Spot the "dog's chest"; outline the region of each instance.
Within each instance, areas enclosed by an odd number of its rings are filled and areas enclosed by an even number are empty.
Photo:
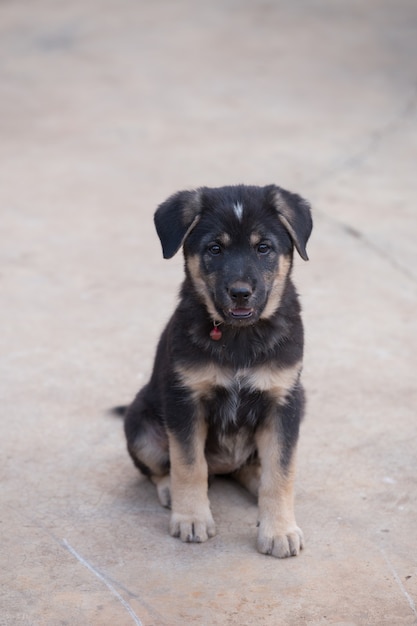
[[[234,369],[219,366],[213,363],[198,366],[177,368],[176,372],[183,386],[187,389],[195,403],[197,413],[207,421],[208,429],[206,448],[206,456],[210,473],[229,473],[239,468],[256,452],[255,431],[277,404],[285,402],[287,396],[298,380],[301,364],[298,363],[291,367],[279,367],[275,365],[261,365],[249,368]]]
[[[230,384],[213,388],[209,394],[201,398],[200,406],[203,408],[204,416],[208,424],[208,429],[205,453],[210,473],[216,474],[231,473],[246,463],[251,456],[256,453],[255,431],[269,413],[271,401],[266,393],[252,387],[246,374],[237,374]]]

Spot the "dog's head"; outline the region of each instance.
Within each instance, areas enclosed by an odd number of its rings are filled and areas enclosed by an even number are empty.
[[[278,308],[291,266],[294,245],[303,260],[307,260],[306,244],[313,228],[309,204],[299,196],[273,185],[261,187],[239,185],[219,188],[201,188],[194,191],[183,191],[176,193],[159,206],[155,214],[155,224],[162,246],[164,258],[170,258],[183,246],[187,273],[198,295],[205,305],[213,321],[221,321],[236,326],[247,325],[272,316]]]

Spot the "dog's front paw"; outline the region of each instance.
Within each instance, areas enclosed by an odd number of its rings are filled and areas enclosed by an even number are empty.
[[[197,543],[201,543],[206,541],[215,535],[215,523],[209,510],[203,515],[186,515],[173,512],[170,523],[170,534],[174,537],[180,538],[182,542]]]
[[[258,551],[263,554],[271,555],[278,558],[286,558],[292,556],[297,556],[304,545],[303,533],[299,527],[295,525],[291,526],[285,530],[274,531],[267,528],[261,523],[259,527],[258,539],[257,543]]]

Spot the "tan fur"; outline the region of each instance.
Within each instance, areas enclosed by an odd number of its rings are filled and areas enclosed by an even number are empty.
[[[164,467],[168,454],[168,449],[165,450],[163,445],[161,445],[161,441],[155,439],[150,432],[146,434],[143,434],[133,443],[132,450],[136,456],[138,458],[149,468],[151,472],[157,479],[165,475],[161,473],[161,467]]]
[[[258,366],[250,369],[245,373],[243,378],[248,386],[253,390],[264,391],[268,391],[274,394],[278,399],[282,399],[294,386],[298,379],[302,365],[300,361],[294,365],[286,368],[278,367],[271,365]]]
[[[229,246],[231,242],[231,238],[229,234],[227,233],[222,233],[218,238],[220,243],[225,247]]]
[[[196,425],[196,430],[193,436],[192,459],[188,459],[184,453],[184,449],[173,434],[168,435],[169,441],[171,468],[171,491],[172,513],[170,525],[170,534],[186,542],[203,542],[215,535],[215,526],[210,510],[208,495],[208,469],[204,451],[207,432],[207,426],[203,419],[199,419]]]
[[[278,213],[278,217],[282,224],[290,235],[298,252],[304,260],[308,260],[308,257],[302,241],[299,237],[293,225],[294,219],[294,209],[289,206],[284,199],[280,191],[276,190],[274,198],[274,203]],[[306,205],[305,201],[302,202]]]
[[[201,210],[201,190],[195,190],[192,195],[188,202],[183,206],[182,211],[182,220],[184,225],[192,224],[188,230],[187,234],[192,231],[191,230],[194,225],[194,221],[198,218],[199,220],[199,214]],[[187,235],[184,238],[185,239]]]
[[[262,239],[260,234],[256,232],[252,232],[252,233],[250,236],[250,242],[253,247],[260,243],[261,239]]]
[[[271,421],[271,426],[262,428],[256,435],[256,440],[262,468],[258,499],[259,515],[258,549],[261,553],[268,554],[281,558],[297,555],[303,546],[303,535],[296,523],[294,512],[294,487],[295,465],[295,450],[289,465],[283,470],[281,463],[281,447],[278,434]]]
[[[171,499],[170,478],[170,474],[166,474],[162,476],[151,475],[151,479],[152,483],[156,486],[157,491],[160,502],[163,507],[170,508],[171,506]]]
[[[281,222],[290,234],[293,240],[297,240],[297,236],[291,224],[292,220],[292,212],[290,208],[287,204],[279,191],[277,190],[274,196],[274,202],[277,209],[279,213],[279,218]]]
[[[187,257],[187,266],[189,270],[192,281],[201,299],[205,305],[213,321],[222,321],[218,313],[213,305],[212,299],[209,292],[207,278],[203,278],[200,269],[200,257],[197,255]]]
[[[244,465],[239,469],[232,474],[233,478],[236,480],[244,487],[253,495],[257,497],[259,493],[259,489],[261,473],[261,467],[259,462],[256,462]]]
[[[197,398],[209,395],[212,389],[216,387],[223,387],[228,388],[234,383],[235,374],[232,368],[222,368],[212,363],[201,366],[178,366],[174,369],[180,377],[182,384],[186,387],[192,390]]]
[[[291,267],[291,257],[282,255],[279,260],[278,271],[273,281],[267,304],[261,315],[261,319],[268,319],[276,312],[280,304],[286,281],[288,275]]]
[[[254,391],[269,391],[279,400],[284,401],[287,394],[297,382],[301,369],[301,361],[292,366],[285,368],[268,365],[259,366],[235,371],[231,368],[220,367],[212,363],[199,367],[177,366],[176,371],[183,384],[194,392],[196,399],[204,396],[208,396],[213,388],[218,387],[229,388],[236,385],[240,388],[246,387]]]

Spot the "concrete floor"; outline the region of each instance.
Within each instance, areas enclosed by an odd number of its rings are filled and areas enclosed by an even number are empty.
[[[0,295],[1,482],[0,625],[241,625],[300,626],[417,625],[417,455],[416,432],[417,386],[417,6],[414,0],[291,1],[93,0],[4,0],[0,5]],[[163,262],[151,219],[155,206],[177,188],[236,183],[274,183],[305,194],[315,207],[315,230],[309,247],[310,263],[296,262],[296,281],[302,295],[307,342],[304,380],[310,402],[300,441],[296,510],[307,544],[300,557],[281,561],[256,553],[256,505],[244,491],[226,480],[216,480],[210,491],[218,535],[204,545],[184,545],[167,535],[168,512],[160,507],[153,487],[139,478],[126,453],[121,423],[106,414],[107,407],[129,400],[148,375],[157,338],[174,305],[181,276],[181,258]]]

